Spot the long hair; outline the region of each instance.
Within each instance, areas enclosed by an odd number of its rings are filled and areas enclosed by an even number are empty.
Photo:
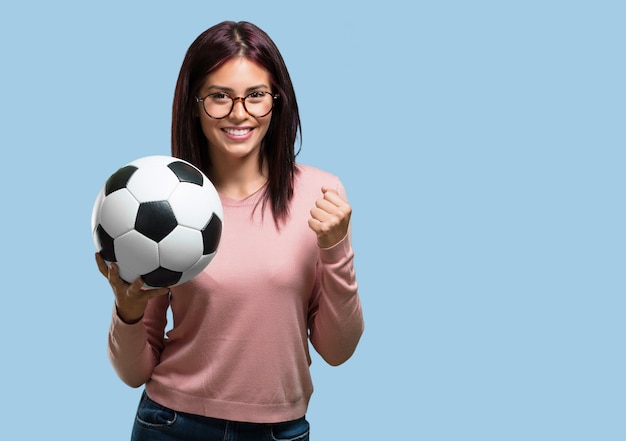
[[[276,224],[287,219],[289,212],[289,203],[293,195],[295,175],[297,171],[295,160],[296,155],[295,144],[299,134],[301,143],[301,124],[294,89],[284,61],[276,45],[264,31],[249,22],[226,21],[213,26],[199,35],[189,48],[184,58],[175,89],[173,104],[172,131],[172,155],[188,161],[207,173],[211,167],[208,143],[202,131],[199,119],[194,116],[195,98],[206,76],[234,57],[244,57],[258,64],[269,72],[273,93],[279,94],[272,111],[270,125],[261,145],[260,167],[264,161],[267,163],[269,175],[263,198],[263,208],[269,203]]]

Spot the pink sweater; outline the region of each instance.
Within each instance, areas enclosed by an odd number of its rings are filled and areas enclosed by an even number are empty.
[[[171,297],[152,298],[142,321],[133,325],[124,324],[114,312],[109,337],[109,357],[120,378],[134,388],[145,383],[148,395],[157,402],[179,411],[229,420],[265,423],[293,420],[304,416],[313,390],[310,374],[309,339],[317,352],[331,365],[341,364],[353,354],[363,330],[363,321],[354,268],[350,234],[332,248],[320,249],[307,222],[316,200],[322,196],[322,184],[335,189],[345,198],[345,189],[336,177],[315,168],[300,165],[288,222],[278,232],[268,207],[262,221],[260,205],[253,211],[261,192],[240,201],[221,196],[224,212],[224,229],[217,254],[204,272],[192,281],[172,289]],[[174,326],[164,338],[167,307],[172,309]]]

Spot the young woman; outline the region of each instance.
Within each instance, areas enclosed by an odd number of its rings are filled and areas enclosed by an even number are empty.
[[[121,379],[134,388],[145,384],[132,435],[134,440],[308,440],[309,425],[304,416],[313,390],[309,369],[310,359],[308,341],[330,365],[340,365],[353,354],[364,328],[354,269],[350,230],[351,209],[339,178],[313,167],[296,164],[294,147],[300,127],[299,113],[291,80],[281,55],[267,33],[247,22],[223,22],[202,33],[191,45],[182,64],[174,96],[172,132],[172,155],[192,162],[206,173],[218,190],[224,210],[224,229],[217,254],[202,275],[173,289],[144,290],[140,279],[129,285],[121,280],[115,264],[109,269],[100,256],[96,256],[100,272],[107,277],[115,295],[115,307],[109,337],[109,358]],[[164,336],[167,308],[172,308],[173,328]]]

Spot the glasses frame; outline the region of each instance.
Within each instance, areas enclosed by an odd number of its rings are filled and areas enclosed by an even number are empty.
[[[218,120],[226,118],[231,114],[237,102],[241,102],[246,113],[254,118],[261,118],[266,116],[270,114],[274,107],[276,100],[281,96],[278,94],[273,94],[269,92],[263,91],[254,91],[243,97],[232,97],[224,92],[216,92],[208,94],[201,98],[196,96],[195,99],[197,103],[202,103],[203,109],[207,116],[213,119]],[[209,114],[206,108],[205,103],[206,98],[217,94],[224,95],[231,99],[232,103],[230,109],[226,115],[222,117],[215,117]],[[259,92],[270,95],[272,98],[272,104],[268,112],[263,115],[254,115],[248,111],[247,106],[246,108],[245,100],[252,95]]]

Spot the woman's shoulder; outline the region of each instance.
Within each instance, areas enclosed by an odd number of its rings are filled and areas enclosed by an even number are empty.
[[[339,178],[335,175],[331,173],[313,166],[302,164],[297,164],[296,169],[297,170],[296,179],[300,185],[309,186],[315,186],[318,190],[321,185],[328,186],[332,188],[335,188],[339,182]]]
[[[337,191],[342,197],[347,199],[345,189],[339,177],[329,172],[309,165],[297,164],[297,172],[295,180],[295,189],[296,198],[315,200],[321,196],[321,187],[326,187]]]

